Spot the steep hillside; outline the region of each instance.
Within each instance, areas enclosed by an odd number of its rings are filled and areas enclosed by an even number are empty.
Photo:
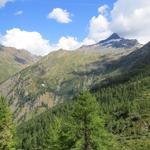
[[[132,53],[125,57],[121,58],[116,61],[122,63],[117,65],[125,70],[123,74],[110,77],[97,84],[92,86],[91,91],[96,98],[99,103],[100,117],[104,119],[105,123],[105,127],[108,132],[112,133],[113,137],[116,138],[119,144],[123,150],[149,150],[150,146],[150,83],[150,64],[149,60],[150,56],[150,45],[149,43],[142,48]],[[17,134],[20,140],[18,147],[22,148],[26,147],[43,149],[45,147],[49,144],[49,148],[55,143],[48,144],[50,139],[54,139],[54,135],[57,135],[57,129],[59,128],[60,124],[58,119],[61,118],[66,122],[74,108],[75,101],[70,101],[70,102],[60,104],[45,112],[31,120],[18,126],[18,130]],[[116,65],[116,62],[113,64]],[[131,60],[128,58],[132,58]],[[128,64],[127,62],[131,62]]]
[[[14,114],[15,119],[18,121],[26,119],[32,117],[33,114],[36,115],[40,113],[46,109],[53,106],[58,103],[62,102],[64,100],[68,100],[70,99],[83,88],[91,87],[90,86],[100,82],[109,76],[113,76],[122,72],[119,67],[115,66],[115,62],[123,56],[125,56],[138,48],[134,45],[131,49],[125,48],[107,48],[100,45],[95,50],[95,45],[87,47],[81,48],[75,51],[70,51],[60,50],[49,54],[33,65],[25,69],[8,80],[2,84],[0,86],[1,91],[4,95],[8,97],[10,105]],[[107,53],[103,52],[107,49]]]
[[[0,46],[0,82],[4,81],[5,80],[19,71],[24,68],[30,65],[37,60],[37,57],[24,50],[18,50],[14,48],[8,47]]]
[[[105,127],[109,132],[113,134],[113,137],[117,138],[118,143],[122,146],[118,149],[129,150],[149,150],[150,146],[150,94],[150,64],[145,64],[145,68],[137,72],[137,65],[133,67],[134,74],[131,69],[128,73],[118,76],[109,79],[105,85],[101,83],[91,91],[96,97],[99,103],[100,117],[104,119],[105,123]],[[74,106],[75,101],[71,101],[67,103],[60,104],[53,108],[43,113],[35,118],[30,120],[28,122],[21,124],[18,128],[18,132],[17,132],[20,142],[18,148],[34,148],[43,149],[48,145],[50,150],[54,143],[50,141],[57,137],[57,131],[60,125],[59,117],[66,122],[67,122],[70,115],[75,105]]]

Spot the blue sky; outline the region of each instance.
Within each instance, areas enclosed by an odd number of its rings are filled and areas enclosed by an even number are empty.
[[[88,34],[88,25],[90,18],[98,13],[97,11],[98,7],[103,6],[101,5],[108,4],[111,8],[115,0],[17,0],[16,2],[8,3],[5,7],[0,10],[0,34],[4,34],[7,29],[10,29],[15,27],[20,28],[23,30],[32,31],[36,31],[40,32],[43,36],[44,38],[48,39],[52,42],[57,42],[57,41],[60,37],[65,35],[68,36],[74,36],[81,40]],[[60,24],[55,21],[56,20],[51,20],[47,18],[48,13],[54,9],[52,8],[60,8],[68,10],[72,15],[72,22],[67,24]],[[14,13],[22,9],[23,13],[23,14],[19,16],[15,16]]]
[[[150,40],[150,0],[83,0],[0,0],[0,44],[17,48],[18,49],[25,49],[29,51],[34,54],[40,55],[44,55],[54,50],[62,48],[68,50],[72,50],[76,49],[82,45],[88,45],[96,43],[108,37],[114,32],[118,33],[122,37],[135,39],[139,40],[139,42],[144,44]]]

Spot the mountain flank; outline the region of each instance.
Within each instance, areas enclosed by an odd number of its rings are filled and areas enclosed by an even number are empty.
[[[27,51],[25,50],[18,50],[14,48],[10,47],[5,47],[1,45],[0,48],[0,82],[2,82],[7,79],[11,76],[25,68],[30,65],[37,61],[39,59],[38,57],[33,55]]]

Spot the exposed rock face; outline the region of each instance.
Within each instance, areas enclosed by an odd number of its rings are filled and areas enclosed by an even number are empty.
[[[102,45],[103,46],[115,48],[128,48],[139,47],[140,46],[139,42],[135,39],[126,39],[119,36],[118,34],[114,33],[110,36],[110,37],[105,40],[99,42],[98,44]]]

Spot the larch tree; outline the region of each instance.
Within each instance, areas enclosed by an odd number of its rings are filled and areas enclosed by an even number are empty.
[[[0,99],[0,149],[3,150],[15,150],[14,134],[15,132],[11,114],[8,107],[6,103],[6,99],[5,98],[1,96]]]
[[[75,99],[74,109],[73,110],[68,120],[70,120],[64,123],[63,127],[59,141],[60,141],[60,149],[63,150],[111,150],[115,149],[116,150],[116,143],[111,134],[107,132],[105,128],[104,127],[104,123],[103,119],[100,118],[99,107],[95,97],[93,96],[87,91],[82,93],[77,97]]]

